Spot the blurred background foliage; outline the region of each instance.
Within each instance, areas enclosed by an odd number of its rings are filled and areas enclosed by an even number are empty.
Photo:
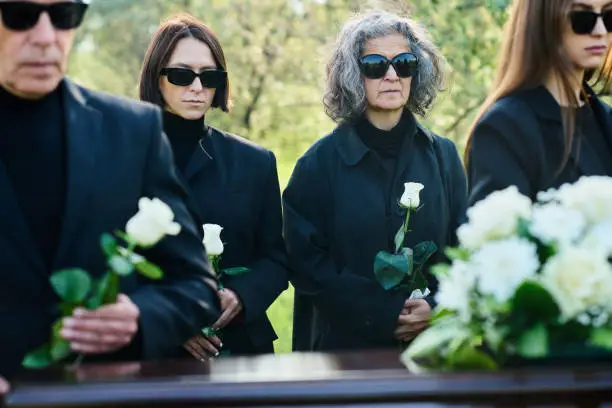
[[[419,120],[435,132],[454,141],[461,153],[472,121],[494,78],[496,54],[500,46],[503,25],[509,0],[174,0],[94,0],[84,25],[78,33],[70,69],[71,77],[85,86],[119,95],[136,98],[139,73],[147,45],[158,24],[173,13],[187,12],[201,19],[215,31],[220,38],[228,61],[234,110],[228,115],[216,110],[207,115],[207,122],[216,127],[235,133],[271,149],[277,155],[281,188],[285,185],[297,159],[313,142],[333,129],[334,125],[324,114],[322,105],[325,65],[328,50],[346,19],[356,12],[376,8],[408,14],[425,26],[447,59],[450,73],[446,91],[439,96],[429,114]],[[291,348],[292,309],[293,293],[291,289],[282,294],[268,312],[279,337],[275,345],[277,352],[289,352]]]

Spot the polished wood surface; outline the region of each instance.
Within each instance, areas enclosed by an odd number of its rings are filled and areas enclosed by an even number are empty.
[[[572,368],[523,369],[494,373],[472,372],[419,375],[411,373],[401,364],[397,351],[329,355],[298,353],[286,355],[220,359],[209,364],[191,360],[142,364],[138,363],[114,365],[84,365],[77,368],[53,369],[27,373],[13,383],[13,390],[4,401],[8,407],[149,407],[153,406],[180,407],[337,407],[431,407],[556,406],[612,407],[612,367],[592,365]]]

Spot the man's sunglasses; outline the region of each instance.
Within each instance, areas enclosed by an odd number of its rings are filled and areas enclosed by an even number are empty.
[[[163,68],[160,73],[164,76],[167,76],[168,81],[172,84],[179,86],[187,86],[191,85],[196,77],[199,77],[202,86],[206,88],[221,88],[225,86],[227,78],[227,72],[220,70],[207,70],[197,73],[189,69],[183,68]]]
[[[612,10],[606,10],[600,13],[590,10],[577,10],[570,12],[570,19],[573,31],[579,35],[589,34],[593,32],[599,18],[601,17],[607,32],[612,32]]]
[[[10,30],[17,31],[25,31],[33,28],[38,22],[42,13],[45,12],[48,14],[52,24],[56,29],[63,30],[69,30],[77,28],[82,22],[86,11],[88,7],[88,2],[74,2],[70,1],[48,4],[43,4],[25,1],[11,1],[7,2],[0,2],[0,9],[3,25]]]
[[[418,59],[415,54],[407,52],[399,54],[390,60],[383,56],[378,54],[371,54],[363,56],[359,60],[359,65],[362,75],[369,79],[378,79],[384,77],[388,71],[389,65],[393,66],[396,73],[399,77],[404,78],[410,77],[416,74],[418,66]]]

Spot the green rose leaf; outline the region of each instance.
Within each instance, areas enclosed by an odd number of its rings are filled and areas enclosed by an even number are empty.
[[[72,350],[68,341],[62,338],[61,331],[63,323],[63,319],[59,318],[61,319],[56,320],[52,326],[52,340],[49,348],[49,352],[52,360],[55,362],[60,361],[71,354]]]
[[[136,242],[127,234],[124,232],[120,230],[115,230],[115,235],[120,238],[126,243],[129,245],[134,246],[136,246]]]
[[[546,328],[543,324],[537,324],[529,330],[525,331],[520,337],[517,344],[517,351],[519,355],[525,358],[538,358],[545,357],[548,353],[549,348],[548,339],[548,332]]]
[[[519,218],[517,222],[517,235],[528,240],[532,240],[534,239],[530,232],[529,231],[530,222],[527,220],[523,218]]]
[[[51,357],[54,362],[60,361],[69,356],[72,352],[70,344],[67,340],[63,339],[56,339],[51,345],[50,349],[50,353]]]
[[[434,276],[438,278],[442,278],[448,276],[451,266],[452,265],[442,263],[441,264],[437,264],[431,267],[430,269],[430,273]]]
[[[465,341],[471,333],[462,325],[460,321],[452,317],[438,320],[437,324],[431,326],[416,337],[404,353],[403,357],[410,359],[415,359],[426,358],[432,356],[440,356],[444,349],[451,341],[460,339]]]
[[[550,293],[543,286],[536,282],[532,281],[525,281],[517,289],[511,302],[512,306],[513,312],[519,315],[529,321],[550,321],[558,318],[560,314],[560,310],[558,305]]]
[[[104,304],[105,295],[111,281],[111,272],[108,272],[101,278],[93,281],[91,294],[86,303],[86,307],[91,310],[95,310]]]
[[[250,271],[250,269],[245,267],[235,267],[233,268],[228,268],[223,270],[222,273],[229,276],[238,276]]]
[[[411,281],[412,283],[412,287],[415,289],[419,289],[422,291],[424,291],[426,287],[427,289],[428,283],[424,275],[420,269],[420,268],[413,270],[414,274]]]
[[[612,350],[612,328],[608,327],[602,327],[600,328],[596,328],[592,330],[589,341],[592,345],[603,348]]]
[[[22,362],[22,366],[26,368],[34,369],[38,369],[47,367],[53,363],[50,351],[50,344],[46,344],[34,350],[26,355]]]
[[[214,336],[216,335],[216,331],[210,327],[205,327],[207,328],[202,329],[202,332],[205,336],[210,337]]]
[[[449,247],[444,250],[445,255],[451,260],[453,260],[468,261],[470,256],[470,252],[466,250],[459,247]]]
[[[158,280],[163,278],[163,271],[156,265],[145,260],[135,264],[136,269],[143,275],[150,279],[154,280]]]
[[[111,257],[116,254],[117,248],[117,242],[115,238],[111,235],[107,233],[106,233],[102,235],[100,240],[102,249],[107,257]]]
[[[108,261],[109,266],[117,275],[122,276],[127,276],[131,274],[134,270],[134,266],[129,260],[124,257],[117,255],[113,255]]]
[[[422,267],[433,254],[437,251],[437,247],[434,242],[430,241],[426,241],[418,243],[413,249],[414,254],[413,257],[415,266]]]
[[[119,276],[111,272],[109,272],[105,278],[108,279],[105,283],[104,291],[103,304],[111,304],[116,302],[117,297],[119,293]]]
[[[397,253],[403,245],[405,238],[405,237],[407,230],[405,223],[402,223],[402,225],[398,230],[396,234],[394,239],[395,247],[395,252]]]
[[[454,316],[455,312],[441,307],[437,307],[433,312],[431,317],[430,320],[430,324],[433,325],[439,320],[443,319],[450,316]]]
[[[65,301],[75,304],[83,302],[87,296],[91,288],[91,279],[88,273],[82,269],[75,268],[73,269],[66,269],[58,271],[52,274],[50,281],[53,288],[60,298]]]
[[[477,349],[475,345],[468,341],[466,341],[453,353],[449,356],[448,363],[454,370],[476,369],[481,370],[494,370],[498,368],[497,363],[488,355],[481,350]]]
[[[374,263],[374,273],[376,278],[386,291],[398,285],[407,275],[411,273],[413,265],[412,260],[412,249],[403,247],[400,254],[392,254],[385,251],[381,251],[376,255]]]

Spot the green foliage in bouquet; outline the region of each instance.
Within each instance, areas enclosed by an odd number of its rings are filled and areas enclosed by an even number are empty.
[[[374,262],[374,274],[377,280],[385,290],[397,290],[410,295],[414,294],[420,297],[426,296],[428,292],[426,279],[423,274],[422,269],[426,262],[437,250],[436,245],[430,241],[421,242],[413,248],[404,247],[405,238],[409,230],[409,223],[411,214],[418,211],[420,202],[419,195],[424,185],[417,183],[405,183],[405,190],[399,202],[400,208],[406,209],[406,217],[404,222],[397,232],[394,239],[395,249],[393,253],[382,250],[376,254]]]
[[[52,324],[50,341],[25,356],[22,365],[27,368],[43,368],[62,361],[73,354],[69,342],[60,336],[63,318],[72,316],[76,308],[83,308],[94,310],[103,305],[115,303],[119,294],[120,278],[129,276],[136,271],[145,277],[155,281],[163,278],[163,271],[156,265],[146,260],[146,258],[134,252],[138,248],[147,248],[153,246],[166,235],[177,235],[180,231],[180,225],[172,221],[174,216],[169,206],[158,199],[142,198],[139,202],[139,212],[129,220],[126,226],[127,233],[116,231],[115,236],[106,233],[101,236],[100,244],[107,261],[108,270],[98,279],[92,278],[88,272],[80,268],[64,269],[54,272],[50,278],[50,284],[60,300],[58,307],[61,316]],[[121,245],[117,238],[125,242]]]
[[[540,193],[535,204],[512,187],[492,194],[468,210],[469,222],[458,229],[460,247],[445,250],[453,265],[438,265],[432,270],[439,280],[438,304],[429,328],[419,335],[402,355],[402,360],[410,369],[418,371],[449,371],[471,369],[498,369],[505,366],[547,362],[574,356],[577,362],[585,360],[585,356],[611,358],[612,354],[612,185],[612,179],[605,177],[583,177],[578,182]]]

